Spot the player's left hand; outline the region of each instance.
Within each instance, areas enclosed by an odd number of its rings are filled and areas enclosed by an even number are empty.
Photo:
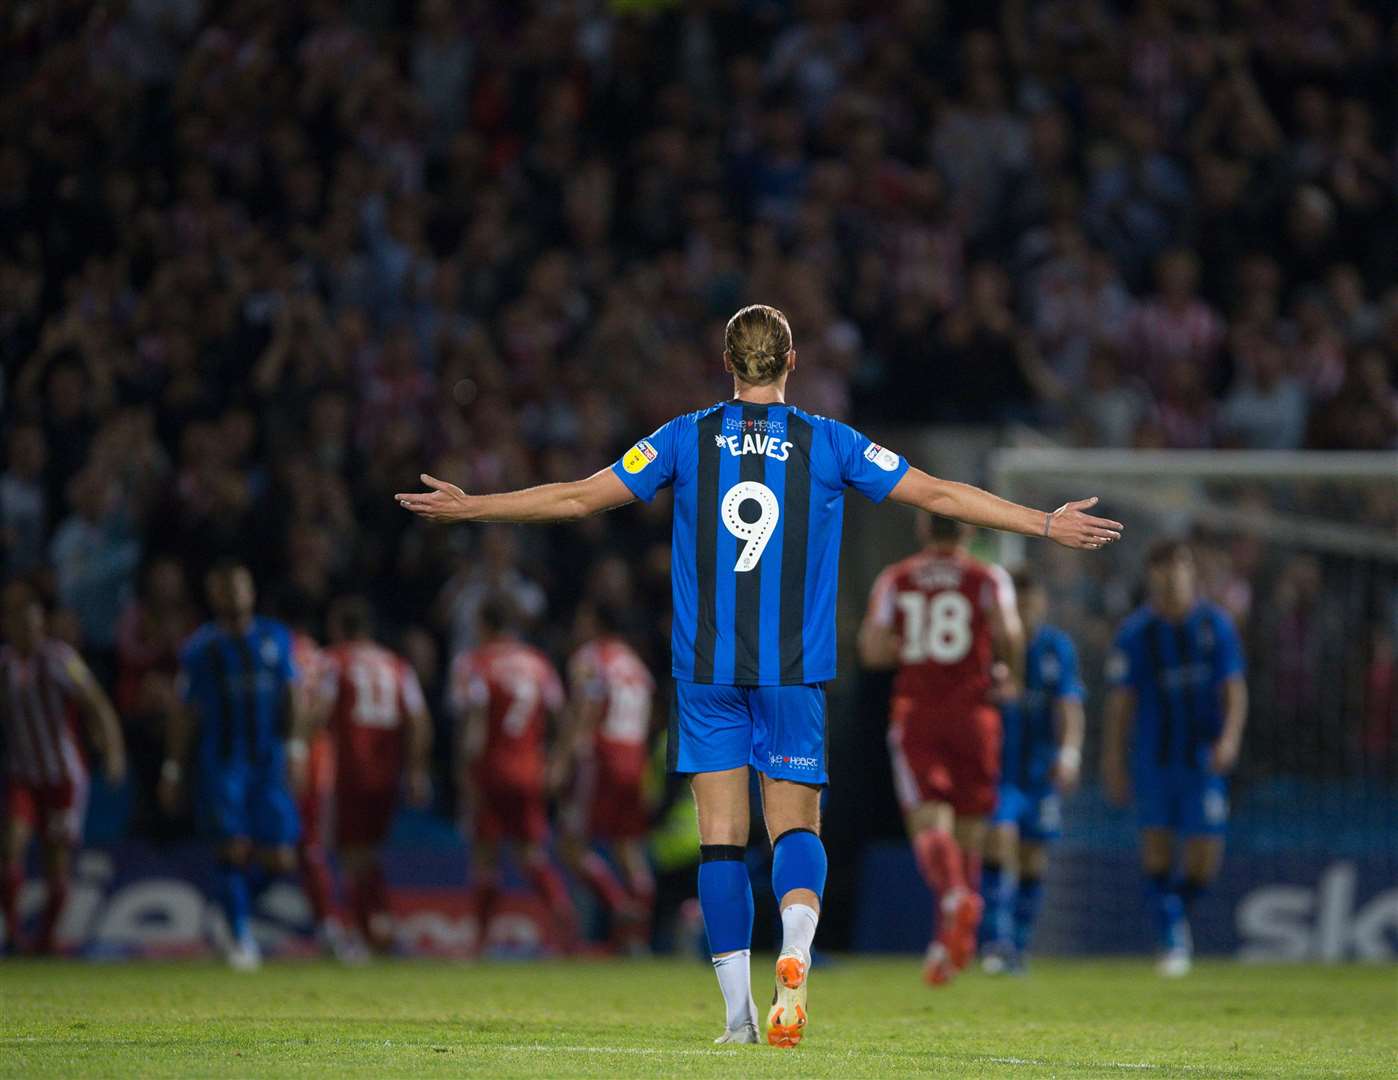
[[[419,476],[422,483],[433,490],[419,493],[397,493],[395,498],[399,505],[432,522],[447,523],[463,520],[469,497],[457,486],[424,473]]]
[[[104,776],[107,784],[111,786],[118,786],[124,781],[127,773],[127,763],[124,751],[119,750],[107,752],[104,762]]]
[[[1080,766],[1078,762],[1060,757],[1055,761],[1050,772],[1050,779],[1055,789],[1062,795],[1068,795],[1077,790],[1080,782]]]
[[[1240,751],[1240,745],[1238,741],[1224,736],[1213,744],[1210,755],[1210,764],[1213,771],[1220,775],[1230,773],[1236,765]]]
[[[1124,528],[1122,523],[1084,513],[1099,502],[1098,496],[1087,499],[1066,503],[1050,515],[1047,537],[1057,543],[1068,548],[1095,550],[1119,539]]]

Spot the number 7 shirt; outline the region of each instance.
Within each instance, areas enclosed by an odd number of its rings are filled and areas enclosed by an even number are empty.
[[[495,790],[507,789],[527,795],[542,795],[545,785],[546,757],[545,746],[549,716],[561,711],[565,699],[561,680],[551,662],[540,650],[515,640],[501,639],[457,655],[451,666],[447,706],[460,726],[475,712],[484,712],[483,720],[461,733],[471,741],[465,745],[481,787]]]
[[[734,400],[673,419],[627,451],[612,469],[635,496],[649,502],[662,487],[675,486],[671,567],[673,592],[672,673],[679,680],[722,685],[763,686],[820,683],[834,678],[836,668],[835,619],[844,489],[851,486],[875,502],[883,501],[908,469],[907,461],[844,424],[781,403],[757,404]]]

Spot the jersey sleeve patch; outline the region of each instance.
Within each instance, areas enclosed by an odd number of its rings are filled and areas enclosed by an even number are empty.
[[[654,461],[658,455],[653,445],[646,439],[642,439],[625,454],[622,460],[623,468],[630,474],[638,474]]]
[[[651,501],[660,489],[675,481],[676,429],[683,418],[676,418],[636,443],[612,466],[613,472],[637,498],[647,502]]]
[[[864,458],[879,468],[887,472],[892,472],[897,469],[899,462],[899,456],[894,452],[875,443],[871,442],[864,452]]]
[[[854,488],[874,502],[881,502],[909,469],[907,461],[895,452],[874,442],[858,431],[838,421],[826,421],[842,485]]]

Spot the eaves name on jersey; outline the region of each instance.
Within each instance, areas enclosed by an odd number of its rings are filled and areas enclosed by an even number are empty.
[[[673,419],[627,451],[612,469],[635,496],[649,502],[662,487],[674,486],[672,672],[677,679],[701,683],[748,686],[808,684],[831,680],[835,673],[835,610],[844,489],[851,486],[876,502],[882,501],[908,470],[907,461],[844,424],[783,403],[757,404],[733,400]]]

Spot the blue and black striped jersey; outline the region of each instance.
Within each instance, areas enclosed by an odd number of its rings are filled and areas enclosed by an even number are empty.
[[[675,679],[712,684],[759,686],[818,683],[835,675],[835,611],[844,488],[853,487],[877,503],[886,497],[908,469],[907,461],[844,424],[783,404],[755,404],[734,400],[675,418],[632,447],[612,468],[635,495],[648,502],[662,487],[674,485],[671,580],[673,589],[672,668]]]
[[[180,652],[180,698],[195,711],[198,728],[197,757],[203,768],[217,768],[221,763],[273,761],[280,757],[292,718],[287,714],[287,688],[296,678],[290,633],[282,623],[258,616],[252,620],[246,633],[234,635],[211,621],[196,630]]]
[[[1108,666],[1107,679],[1109,685],[1131,689],[1135,694],[1135,759],[1137,768],[1205,768],[1211,746],[1221,733],[1224,718],[1221,689],[1224,682],[1245,672],[1240,638],[1227,614],[1215,605],[1201,601],[1182,621],[1174,624],[1146,606],[1136,611],[1121,624]]]

